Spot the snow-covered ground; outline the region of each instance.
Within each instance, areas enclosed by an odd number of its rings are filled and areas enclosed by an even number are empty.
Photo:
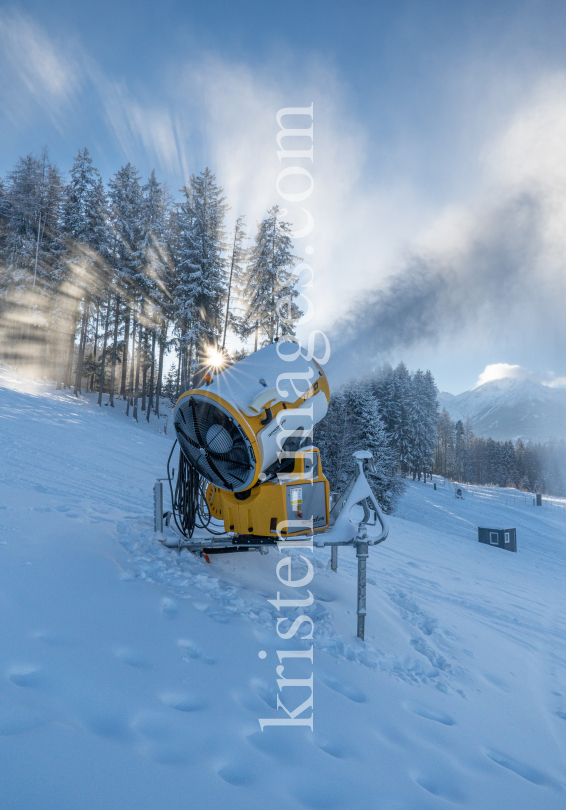
[[[310,642],[284,641],[276,635],[276,619],[302,611],[277,610],[267,599],[295,595],[276,579],[277,552],[211,556],[211,563],[152,541],[152,485],[163,472],[172,441],[156,422],[135,424],[118,408],[97,407],[92,397],[79,398],[0,369],[0,807],[4,810],[222,810],[226,808],[300,810],[424,810],[457,806],[479,810],[562,810],[566,805],[566,502],[536,508],[510,491],[473,487],[458,501],[451,486],[409,482],[386,542],[370,550],[366,642],[355,639],[355,553],[341,548],[338,574],[329,570],[329,550],[314,552],[313,607],[305,609],[314,621],[314,660],[283,658],[285,678],[314,678],[313,727],[260,727],[259,718],[287,717],[277,706],[277,650],[307,649]],[[477,543],[477,526],[517,528],[518,554]],[[278,694],[290,710],[308,697],[308,687],[286,687]]]

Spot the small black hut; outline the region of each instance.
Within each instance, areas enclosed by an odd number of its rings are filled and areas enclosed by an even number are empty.
[[[505,549],[513,552],[517,552],[516,532],[516,528],[506,529],[500,529],[478,528],[478,538],[479,542]]]

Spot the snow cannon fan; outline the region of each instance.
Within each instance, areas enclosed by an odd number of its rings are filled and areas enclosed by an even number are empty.
[[[173,499],[173,515],[183,535],[191,538],[196,525],[215,534],[210,523],[212,517],[224,523],[224,532],[233,532],[238,545],[256,545],[327,528],[329,524],[329,484],[322,472],[319,451],[312,446],[312,427],[326,415],[329,401],[329,385],[322,369],[315,360],[307,361],[294,343],[271,344],[223,370],[214,377],[207,373],[204,387],[185,392],[176,402],[174,424],[180,452],[176,489]]]

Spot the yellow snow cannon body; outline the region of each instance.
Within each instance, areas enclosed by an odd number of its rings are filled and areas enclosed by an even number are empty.
[[[326,414],[330,396],[328,382],[324,371],[314,359],[306,360],[296,344],[280,342],[269,345],[218,373],[208,385],[182,393],[176,404],[174,416],[175,430],[184,458],[209,485],[206,489],[206,501],[212,516],[222,521],[226,532],[233,532],[241,538],[264,538],[264,542],[274,542],[277,538],[321,531],[329,526],[329,484],[322,472],[319,450],[312,446],[312,429]]]

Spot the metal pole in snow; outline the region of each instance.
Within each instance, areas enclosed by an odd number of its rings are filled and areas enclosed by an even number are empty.
[[[163,533],[163,486],[161,481],[157,480],[154,486],[154,531]]]
[[[336,572],[338,567],[338,545],[331,545],[331,570]]]
[[[358,560],[358,577],[357,600],[357,637],[364,640],[365,636],[366,597],[366,563],[368,555],[368,544],[367,540],[356,541],[356,553]]]

